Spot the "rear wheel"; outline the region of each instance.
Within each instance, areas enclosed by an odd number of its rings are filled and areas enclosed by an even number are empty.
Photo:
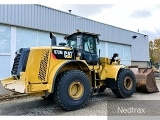
[[[112,92],[118,97],[123,98],[127,98],[132,96],[136,89],[136,80],[134,75],[132,71],[128,69],[122,69],[119,73],[116,83],[116,87],[117,87],[116,89],[112,89]]]
[[[57,79],[57,83],[55,87],[55,99],[59,106],[64,109],[67,110],[74,110],[79,109],[85,106],[90,96],[91,90],[90,83],[88,78],[85,73],[81,72],[83,71],[75,70],[70,70],[63,72]]]

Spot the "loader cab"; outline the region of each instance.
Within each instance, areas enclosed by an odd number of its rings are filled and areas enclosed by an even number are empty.
[[[67,41],[67,46],[68,46],[74,49],[75,56],[80,57],[81,60],[86,60],[87,63],[91,65],[96,65],[98,61],[97,48],[96,44],[99,43],[99,36],[100,35],[91,33],[83,32],[78,32],[74,33],[70,35],[65,37],[65,38]]]

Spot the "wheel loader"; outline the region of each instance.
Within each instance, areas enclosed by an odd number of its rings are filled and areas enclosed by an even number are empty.
[[[56,46],[56,38],[53,33],[50,33],[51,42],[51,46],[41,47],[22,48],[16,51],[13,66],[11,72],[11,77],[1,80],[2,85],[7,89],[15,92],[24,93],[30,95],[36,96],[40,96],[46,99],[50,97],[63,109],[68,111],[73,110],[79,109],[85,106],[87,102],[91,95],[94,95],[104,91],[106,88],[110,88],[117,97],[123,98],[127,98],[132,96],[135,91],[136,87],[136,81],[134,73],[123,65],[122,66],[117,58],[119,54],[114,53],[112,58],[101,57],[100,54],[102,51],[97,52],[97,45],[99,42],[99,34],[78,31],[74,33],[66,36],[63,38],[67,41]]]

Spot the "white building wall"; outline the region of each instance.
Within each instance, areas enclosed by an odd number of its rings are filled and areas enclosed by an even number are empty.
[[[0,25],[0,78],[8,77],[8,75],[10,74],[9,70],[10,68],[11,50],[12,52],[11,47],[11,27],[9,26]]]
[[[100,57],[107,57],[108,55],[108,50],[107,45],[108,47],[107,42],[101,41],[100,42],[97,46],[97,52],[99,55],[99,48],[100,50]]]
[[[2,79],[10,76],[11,74],[10,70],[11,71],[15,56],[16,49],[17,50],[21,48],[31,47],[38,46],[51,46],[50,33],[45,31],[41,31],[30,29],[19,27],[3,25],[0,24],[0,40],[1,38],[0,45],[0,79]],[[55,33],[55,34],[57,41],[57,45],[61,42],[65,42],[64,37],[64,35],[59,34]]]
[[[132,61],[132,66],[138,66],[140,68],[148,68],[149,67],[149,63],[145,61],[144,62],[140,61],[139,62],[137,61]]]
[[[16,43],[16,31],[17,33],[16,28],[17,27],[11,26],[11,39],[10,37],[11,41],[11,52],[10,63],[10,67],[9,71],[8,69],[9,73],[8,75],[10,75],[10,71],[12,68],[15,56],[16,46],[17,46]],[[8,77],[8,76],[7,76],[7,77]]]

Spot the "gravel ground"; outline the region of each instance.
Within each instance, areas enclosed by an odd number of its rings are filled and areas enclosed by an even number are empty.
[[[50,101],[45,100],[40,97],[35,97],[27,96],[5,100],[1,100],[0,103],[0,115],[3,116],[131,116],[129,115],[136,116],[144,116],[142,115],[149,116],[147,115],[154,116],[160,116],[160,92],[158,92],[150,94],[136,92],[131,98],[124,99],[120,99],[115,96],[111,91],[110,89],[106,89],[105,92],[98,94],[100,95],[91,96],[87,105],[83,108],[79,110],[74,111],[70,111],[68,112],[61,109],[54,103]],[[133,110],[138,109],[138,108],[142,110],[143,113],[137,113],[137,111],[131,111],[131,113],[126,111],[131,109]],[[157,85],[160,91],[160,80],[157,80]]]

